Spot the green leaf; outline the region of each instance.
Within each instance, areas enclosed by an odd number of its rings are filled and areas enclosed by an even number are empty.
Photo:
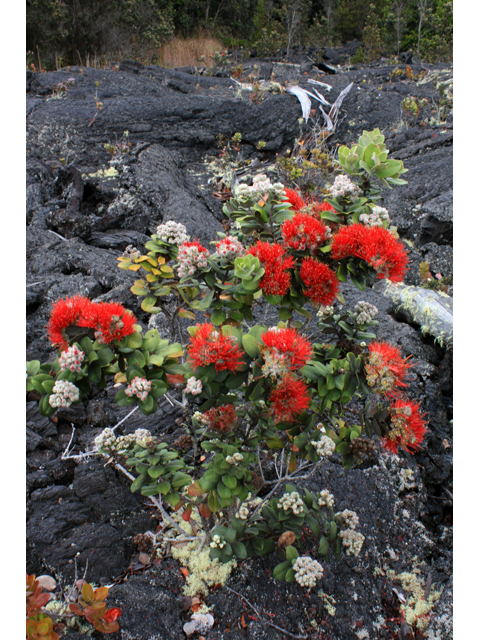
[[[236,488],[237,484],[237,480],[235,477],[227,475],[223,475],[222,477],[222,481],[225,486],[231,490]]]
[[[231,490],[222,482],[224,481],[220,481],[217,485],[217,490],[219,497],[223,499],[223,500],[227,500],[231,498],[232,496]]]
[[[242,542],[236,541],[232,543],[232,549],[235,556],[240,559],[245,559],[248,555],[247,550],[245,546]]]
[[[293,562],[297,559],[299,555],[297,550],[292,546],[290,545],[286,547],[285,551],[287,560],[292,563]]]
[[[148,296],[143,299],[141,303],[141,307],[145,312],[149,312],[156,304],[157,300],[156,297]]]
[[[127,396],[125,393],[125,390],[122,389],[116,394],[115,399],[116,404],[121,407],[129,406],[136,403],[136,398]]]
[[[216,325],[218,326],[222,324],[226,319],[226,312],[221,309],[215,309],[211,315],[211,322]]]
[[[350,444],[346,442],[342,442],[337,445],[335,450],[342,455],[344,455],[350,452]]]
[[[163,466],[159,465],[160,466],[153,466],[148,468],[148,474],[151,478],[156,479],[161,475],[163,475],[164,471],[165,471]]]
[[[247,354],[252,358],[256,358],[260,353],[260,351],[257,340],[251,335],[247,334],[243,336],[242,341],[242,345]]]
[[[285,577],[285,581],[288,582],[293,582],[295,579],[295,571],[291,567],[286,573]]]
[[[318,552],[322,555],[327,555],[329,552],[329,543],[327,538],[323,536],[322,536],[319,543]]]
[[[337,525],[335,521],[331,521],[330,524],[330,528],[329,539],[333,541],[335,538],[337,534]]]
[[[291,564],[289,561],[285,561],[275,566],[273,573],[274,578],[280,581],[283,581],[289,569],[292,569]]]

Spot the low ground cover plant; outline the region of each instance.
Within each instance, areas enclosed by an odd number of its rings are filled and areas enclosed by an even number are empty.
[[[381,132],[364,132],[355,146],[338,149],[340,170],[323,201],[307,197],[261,174],[234,185],[231,199],[225,203],[226,229],[207,247],[188,236],[188,229],[173,220],[162,223],[147,243],[145,255],[131,246],[119,259],[119,267],[141,274],[132,288],[145,312],[165,315],[174,342],[161,338],[156,328],[144,331],[130,311],[115,303],[96,303],[79,296],[55,302],[48,327],[49,339],[60,349],[54,363],[27,362],[27,390],[38,392],[40,413],[47,416],[82,399],[94,384],[103,388],[112,381],[121,387],[114,400],[121,406],[135,406],[146,415],[154,414],[164,394],[182,410],[187,455],[142,428],[126,436],[106,428],[95,440],[97,451],[127,468],[132,478],[131,489],[154,499],[168,525],[182,535],[178,519],[195,524],[196,534],[182,539],[198,541],[198,550],[209,544],[211,559],[223,562],[276,552],[279,558],[273,576],[311,589],[326,570],[319,560],[361,553],[364,537],[355,511],[335,511],[334,497],[326,487],[315,493],[302,487],[329,455],[339,454],[347,470],[374,451],[377,440],[386,452],[414,451],[421,447],[427,426],[419,405],[405,394],[410,364],[393,345],[375,339],[376,307],[362,300],[351,311],[335,308],[342,299],[341,284],[349,278],[360,291],[377,278],[401,282],[407,269],[407,249],[391,226],[388,211],[378,205],[382,188],[405,184],[403,162],[390,159]],[[345,409],[354,401],[364,403],[355,422],[345,419]],[[170,384],[182,385],[181,399],[174,398],[168,390]],[[317,333],[328,335],[329,343],[314,342]],[[181,319],[195,321],[185,332]],[[276,321],[258,320],[275,314]],[[206,319],[198,323],[196,313]],[[308,542],[301,540],[307,530]]]

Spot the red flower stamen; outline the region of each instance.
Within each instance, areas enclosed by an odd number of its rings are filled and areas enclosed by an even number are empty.
[[[304,382],[292,376],[289,376],[282,379],[278,385],[272,391],[270,397],[270,412],[274,419],[275,423],[282,422],[293,422],[310,404],[310,398],[308,395],[308,389]]]
[[[397,399],[390,408],[391,420],[391,429],[387,435],[382,438],[381,442],[384,449],[396,454],[400,446],[408,451],[415,451],[422,447],[422,443],[426,432],[426,421],[423,419],[424,415],[420,413],[420,405],[405,399]]]
[[[286,199],[291,203],[293,209],[297,212],[301,209],[307,205],[301,195],[296,191],[291,189],[285,188]]]
[[[331,270],[328,266],[312,258],[307,258],[302,261],[300,272],[300,276],[305,286],[304,295],[309,298],[315,304],[319,304],[327,306],[333,302],[339,290],[339,282],[335,272]]]
[[[93,303],[87,298],[80,296],[75,296],[72,298],[66,298],[55,302],[53,306],[47,329],[50,340],[54,345],[64,350],[69,347],[69,337],[65,330],[71,326],[86,326],[84,317],[89,315]]]
[[[327,234],[327,228],[322,222],[311,215],[304,213],[297,213],[292,220],[286,220],[282,226],[282,234],[285,246],[297,250],[303,251],[307,249],[313,253],[324,240]]]
[[[405,359],[401,357],[399,349],[387,343],[374,342],[369,344],[369,355],[364,366],[368,385],[376,392],[385,395],[394,395],[397,387],[406,387],[404,380],[407,370],[412,366]]]
[[[263,291],[265,295],[285,295],[289,289],[291,284],[291,275],[287,270],[295,266],[295,259],[291,256],[286,255],[284,247],[279,244],[270,244],[259,240],[254,246],[250,247],[247,253],[257,256],[265,269],[265,273],[260,283],[260,287]]]
[[[311,343],[304,338],[294,328],[283,328],[279,329],[273,328],[262,334],[262,341],[264,346],[260,347],[265,364],[263,365],[262,370],[265,376],[280,377],[288,376],[291,372],[303,367],[313,354]]]
[[[243,365],[242,358],[242,354],[237,341],[233,336],[225,336],[215,328],[213,324],[209,323],[201,325],[197,325],[198,328],[195,334],[191,338],[191,344],[188,349],[188,361],[192,364],[194,368],[204,367],[214,363],[216,372],[227,370],[235,372],[241,369]]]
[[[220,432],[227,432],[232,430],[235,424],[237,417],[233,405],[228,404],[217,407],[213,407],[204,413],[204,418],[208,421],[210,429]]]
[[[366,227],[360,224],[354,224],[341,228],[334,236],[332,242],[332,250],[331,254],[334,259],[340,259],[352,256],[362,259],[375,269],[380,279],[387,278],[394,282],[401,282],[407,269],[408,258],[404,245],[389,231],[381,227]]]

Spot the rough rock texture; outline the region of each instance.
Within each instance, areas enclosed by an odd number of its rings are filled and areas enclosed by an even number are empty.
[[[76,293],[100,300],[116,300],[131,308],[145,327],[149,319],[130,290],[136,275],[117,269],[117,258],[130,243],[140,249],[159,223],[170,218],[184,223],[192,236],[208,243],[222,227],[222,206],[211,194],[209,162],[218,153],[217,136],[241,132],[244,157],[261,157],[255,148],[260,139],[266,142],[263,159],[273,163],[276,153],[291,147],[299,133],[300,103],[290,94],[266,95],[258,104],[226,77],[211,77],[124,62],[108,70],[71,68],[56,72],[27,75],[27,359],[53,360],[55,355],[44,332],[53,300]],[[425,584],[431,574],[432,590],[444,591],[431,613],[431,626],[422,636],[419,625],[412,624],[410,638],[451,639],[451,550],[452,354],[422,335],[375,287],[361,292],[349,284],[342,288],[348,309],[363,298],[379,307],[377,338],[389,340],[415,361],[409,390],[430,418],[426,447],[414,456],[390,458],[380,454],[347,474],[335,457],[307,486],[333,491],[338,509],[353,508],[360,516],[359,530],[366,536],[364,554],[327,565],[323,582],[307,595],[298,585],[275,582],[270,574],[278,560],[275,556],[241,562],[227,583],[262,612],[262,621],[244,600],[227,589],[213,590],[206,599],[216,620],[206,639],[278,639],[282,634],[265,623],[266,619],[294,634],[327,639],[385,638],[400,637],[399,599],[393,589],[406,594],[399,575],[416,571]],[[71,584],[76,564],[81,575],[88,561],[87,580],[105,583],[129,575],[112,589],[109,604],[122,607],[121,631],[111,637],[127,640],[156,640],[183,637],[182,589],[184,582],[178,563],[166,556],[157,567],[127,571],[137,551],[132,536],[158,526],[147,500],[130,493],[128,480],[93,456],[82,464],[61,458],[76,427],[71,446],[87,452],[95,436],[106,426],[113,426],[130,412],[113,404],[115,390],[111,387],[51,419],[38,416],[34,393],[27,400],[27,501],[28,573],[49,573]],[[393,157],[404,160],[408,185],[384,193],[384,202],[400,235],[409,242],[411,265],[405,283],[419,285],[418,264],[426,259],[433,273],[452,274],[452,126],[405,126],[401,121],[401,102],[409,95],[438,98],[432,84],[391,79],[392,66],[354,67],[320,79],[332,84],[332,101],[351,81],[355,84],[342,105],[339,124],[330,144],[353,144],[364,129],[381,128]],[[290,62],[251,60],[244,64],[246,74],[257,64],[262,77],[296,82],[308,89],[307,78],[319,78],[311,59],[299,56]],[[182,415],[165,400],[149,419],[136,412],[121,427],[125,434],[143,426],[171,443],[183,432],[176,422]],[[132,152],[114,164],[103,145],[118,143],[127,129]],[[63,97],[56,99],[51,86],[72,77],[76,80]],[[305,552],[313,546],[307,538]]]

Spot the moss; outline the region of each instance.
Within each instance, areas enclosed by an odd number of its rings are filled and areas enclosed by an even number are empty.
[[[198,552],[199,542],[194,541],[181,548],[177,547],[172,547],[171,552],[173,558],[179,561],[182,565],[188,569],[189,573],[186,584],[183,591],[186,596],[194,596],[198,594],[204,595],[208,595],[208,587],[212,587],[218,584],[224,585],[230,575],[232,570],[237,566],[235,560],[222,564],[217,559],[211,560],[209,556],[210,550],[209,546],[205,548],[200,552]]]
[[[87,177],[96,178],[109,178],[111,179],[117,176],[120,173],[113,167],[108,168],[110,169],[99,169],[96,173],[88,174],[87,173]]]
[[[331,617],[335,616],[336,610],[336,606],[335,608],[336,601],[333,596],[328,595],[322,590],[318,591],[318,595],[323,601],[324,606],[327,612]]]

